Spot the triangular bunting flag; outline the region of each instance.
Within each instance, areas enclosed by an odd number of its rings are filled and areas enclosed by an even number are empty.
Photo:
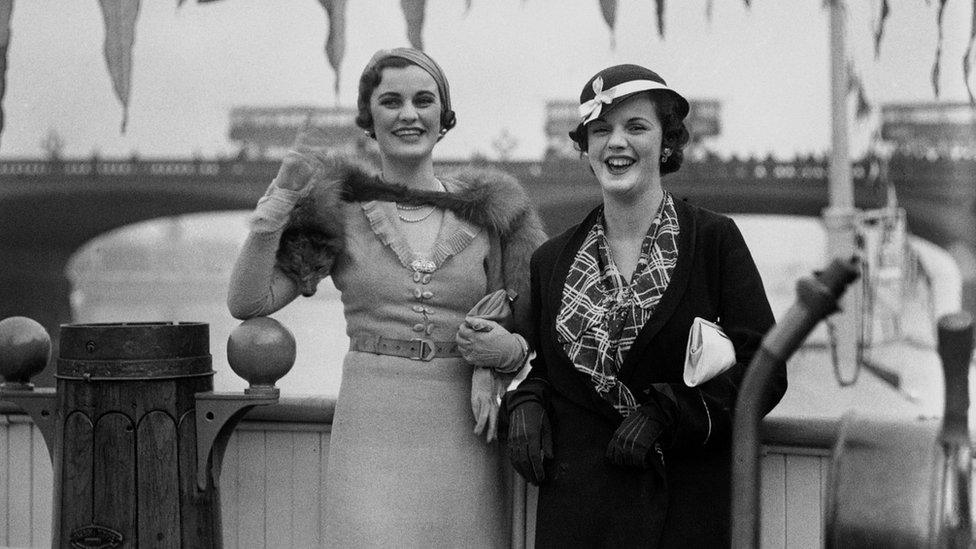
[[[878,59],[880,55],[880,45],[883,37],[886,21],[888,19],[890,12],[890,8],[888,0],[882,0],[879,21],[874,34],[874,47],[875,59]]]
[[[940,68],[943,37],[943,16],[945,7],[947,0],[939,0],[937,19],[937,42],[936,53],[931,76],[935,98],[939,96],[939,86]]]
[[[656,11],[659,35],[662,39],[664,37],[665,29],[664,17],[665,13],[665,0],[656,0]]]
[[[972,66],[972,57],[974,45],[976,42],[976,0],[973,0],[971,30],[967,48],[962,60],[963,66],[963,76],[965,85],[971,105],[976,106],[976,102],[970,81],[970,77]]]
[[[318,0],[326,11],[328,18],[329,28],[325,46],[325,52],[330,65],[335,73],[334,87],[336,100],[338,104],[340,80],[340,69],[345,49],[345,18],[346,0]]]
[[[413,48],[423,50],[423,40],[422,36],[425,13],[425,8],[426,0],[401,0],[401,6],[406,20],[408,40]]]
[[[611,48],[615,48],[616,45],[615,40],[615,25],[617,4],[617,0],[600,0],[600,4],[602,15],[611,32]]]
[[[2,132],[4,125],[4,112],[2,106],[2,102],[5,92],[6,85],[7,53],[11,35],[10,28],[10,22],[13,4],[13,0],[0,0],[0,132]]]
[[[116,95],[123,107],[123,117],[121,125],[121,132],[125,133],[127,124],[128,108],[132,67],[132,50],[134,42],[136,22],[141,0],[99,0],[105,24],[104,54]]]
[[[856,104],[855,115],[858,120],[866,117],[871,113],[871,107],[868,101],[864,86],[862,80],[855,70],[853,63],[848,61],[846,68],[848,75],[848,94],[852,93],[856,94]]]

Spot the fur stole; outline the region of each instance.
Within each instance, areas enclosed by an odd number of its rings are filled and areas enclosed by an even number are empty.
[[[341,202],[392,201],[416,205],[432,205],[452,211],[460,218],[488,231],[492,238],[497,238],[501,257],[492,257],[490,261],[500,260],[502,284],[519,295],[528,296],[529,262],[532,253],[546,238],[539,215],[521,184],[512,176],[498,170],[468,167],[441,177],[456,183],[452,192],[419,191],[386,182],[366,167],[336,156],[309,152],[326,167],[312,179],[310,191],[296,206],[285,228],[279,248],[279,264],[286,245],[286,237],[294,238],[311,231],[322,234],[320,241],[328,244],[327,254],[334,256],[341,252],[342,230]],[[520,299],[522,305],[528,307],[528,299]]]
[[[525,190],[513,177],[499,170],[467,168],[442,176],[459,183],[457,190],[450,192],[414,190],[404,186],[384,182],[379,176],[360,170],[351,171],[343,182],[343,200],[357,202],[376,200],[396,202],[415,205],[433,205],[454,212],[459,218],[504,237],[516,229],[522,217],[528,214],[533,207]]]

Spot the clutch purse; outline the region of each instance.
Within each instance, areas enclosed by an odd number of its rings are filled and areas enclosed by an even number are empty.
[[[468,312],[466,316],[490,320],[494,321],[501,325],[507,329],[511,329],[513,315],[507,292],[501,289],[490,293],[485,296]]]
[[[736,361],[734,348],[731,341],[719,325],[699,317],[695,317],[689,333],[684,368],[683,378],[686,385],[690,387],[694,387],[708,381],[729,369]]]

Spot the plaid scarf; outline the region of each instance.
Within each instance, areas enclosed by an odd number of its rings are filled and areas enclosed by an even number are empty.
[[[596,391],[625,417],[638,407],[637,401],[628,388],[616,378],[626,355],[646,321],[652,316],[669,283],[677,261],[678,219],[670,193],[665,192],[661,205],[642,243],[640,256],[631,283],[627,283],[613,262],[605,232],[605,221],[602,211],[581,245],[567,276],[556,321],[557,336],[576,369],[588,375]]]

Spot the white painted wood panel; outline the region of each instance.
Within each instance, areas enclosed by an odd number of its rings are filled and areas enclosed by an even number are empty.
[[[238,480],[239,476],[239,444],[237,435],[232,435],[227,444],[222,462],[221,477],[219,483],[221,506],[221,514],[224,549],[237,549],[239,545],[238,535],[239,523],[238,517],[239,505]]]
[[[39,430],[32,427],[32,462],[34,466],[32,473],[32,543],[37,547],[49,547],[51,543],[53,492],[53,470],[47,446]]]
[[[314,424],[261,422],[241,424],[229,441],[224,458],[220,483],[224,545],[228,549],[292,547],[319,547],[323,543],[322,514],[328,503],[326,483],[330,435],[328,425]],[[53,478],[49,455],[40,432],[23,416],[0,416],[0,529],[0,545],[16,547],[50,547],[52,485]],[[777,447],[764,453],[761,471],[763,475],[762,506],[762,547],[767,548],[821,547],[822,505],[829,459],[814,452]],[[537,491],[531,487],[514,496],[525,502],[524,547],[534,547],[534,520]]]
[[[820,490],[821,511],[821,516],[822,528],[821,526],[822,540],[826,524],[826,508],[829,479],[829,474],[831,462],[827,457],[820,459],[821,491]]]
[[[9,530],[8,521],[9,498],[12,497],[8,490],[9,480],[9,466],[10,462],[9,455],[9,419],[5,416],[0,416],[0,504],[5,512],[0,513],[0,543],[9,544],[8,533]]]
[[[264,465],[266,496],[265,531],[266,547],[270,549],[287,549],[295,547],[305,546],[292,538],[293,527],[292,519],[299,502],[292,499],[294,487],[294,438],[292,432],[265,432],[265,451],[266,461]],[[312,440],[304,440],[299,443],[311,444]]]
[[[292,497],[292,535],[295,540],[300,540],[308,547],[321,547],[322,511],[320,493],[321,487],[320,480],[325,474],[325,463],[321,451],[323,433],[291,433],[293,440],[293,472],[291,493]]]
[[[821,548],[822,526],[821,469],[820,465],[821,457],[798,455],[785,455],[786,471],[785,479],[786,511],[785,521],[786,539],[786,547],[793,549],[817,549]]]
[[[33,425],[25,422],[18,422],[9,424],[8,468],[9,472],[8,496],[8,543],[15,546],[20,544],[32,548],[33,492],[32,478],[34,470],[40,468],[34,463],[32,437]],[[42,456],[47,460],[47,453]]]
[[[240,446],[239,453],[240,457],[238,473],[238,549],[262,549],[266,547],[265,532],[265,523],[267,499],[265,467],[265,432],[257,431],[242,431],[238,433]]]
[[[223,508],[225,547],[232,548],[264,547],[273,549],[279,547],[320,547],[323,537],[322,526],[323,512],[327,504],[326,481],[329,441],[329,426],[276,423],[248,424],[244,423],[232,436],[225,455],[221,486],[226,487]],[[254,522],[260,520],[264,532],[255,531]],[[234,495],[233,509],[229,500]]]
[[[319,501],[320,503],[318,511],[321,519],[319,523],[319,539],[324,540],[324,532],[322,529],[322,520],[324,520],[324,514],[328,504],[328,491],[327,487],[328,471],[328,463],[330,448],[331,436],[331,425],[328,430],[320,432],[320,459],[321,457],[320,468],[321,474],[319,480]]]
[[[49,455],[41,434],[24,415],[0,416],[0,504],[2,508],[0,515],[0,545],[12,547],[50,547],[52,519],[53,474]]]
[[[762,548],[781,549],[786,547],[786,471],[784,455],[778,454],[764,454],[760,466],[761,480],[761,513],[760,538]]]

